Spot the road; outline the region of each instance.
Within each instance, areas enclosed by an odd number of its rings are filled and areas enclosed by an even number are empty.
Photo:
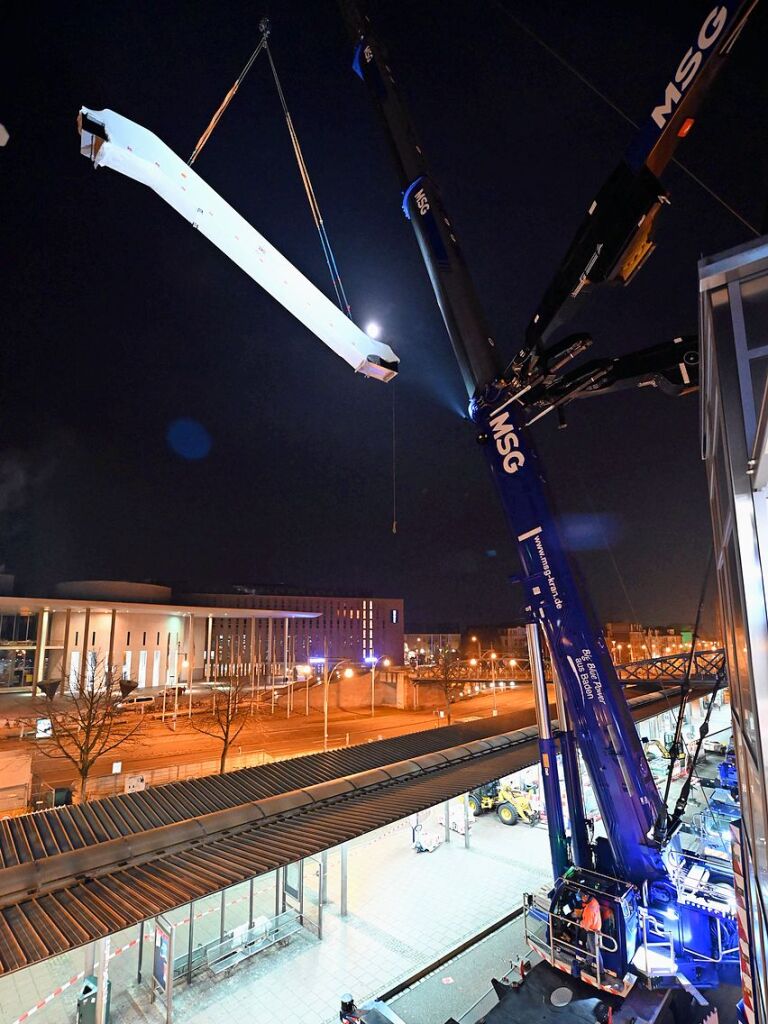
[[[92,778],[111,775],[113,761],[121,760],[123,774],[141,773],[149,770],[216,759],[220,756],[221,746],[215,739],[195,732],[180,706],[175,731],[171,719],[147,718],[138,734],[97,761],[91,773]],[[231,750],[232,754],[265,752],[275,759],[323,750],[323,715],[316,711],[307,716],[302,709],[287,719],[285,709],[277,708],[273,716],[268,706],[249,719]],[[361,743],[436,727],[446,719],[438,719],[434,711],[407,711],[379,706],[373,718],[364,711],[332,711],[329,715],[329,747],[336,747]],[[49,785],[70,785],[74,772],[68,762],[43,756],[40,741],[23,740],[6,735],[0,742],[0,751],[21,750],[33,751],[33,773]],[[514,689],[496,693],[498,714],[513,715],[513,728],[520,728],[535,723],[531,685],[522,684]],[[493,694],[481,694],[454,704],[452,722],[492,716]],[[3,700],[0,704],[0,721],[10,713]]]

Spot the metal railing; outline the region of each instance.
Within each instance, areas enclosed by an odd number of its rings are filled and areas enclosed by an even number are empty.
[[[539,951],[544,958],[554,965],[559,953],[561,961],[570,962],[574,960],[581,962],[586,961],[587,974],[595,979],[598,986],[602,986],[603,980],[602,951],[613,953],[619,951],[616,939],[604,932],[584,928],[575,920],[546,910],[546,920],[531,913],[535,908],[541,915],[542,907],[529,906],[526,901],[524,905],[524,918],[525,940]],[[575,933],[576,937],[581,936],[583,943],[570,942],[562,936],[566,931]],[[536,931],[532,930],[529,924],[530,916],[537,923]],[[591,936],[594,940],[594,952],[590,951]],[[556,937],[555,932],[559,930],[561,934]]]
[[[716,923],[717,957],[710,957],[698,950],[695,950],[683,945],[684,951],[690,954],[698,960],[711,963],[720,963],[726,955],[735,954],[738,950],[738,944],[725,950],[723,947],[723,936],[722,923],[718,917],[711,915],[710,920]]]
[[[126,792],[126,784],[129,777],[143,777],[145,788],[218,774],[220,770],[220,758],[209,760],[185,763],[162,767],[143,769],[138,768],[113,775],[95,776],[89,779],[86,786],[87,800],[99,800]],[[245,768],[266,764],[283,758],[273,757],[262,749],[254,752],[228,755],[226,769],[227,773]],[[53,794],[55,789],[69,788],[63,784],[54,786],[36,777],[33,784],[30,797],[31,810],[43,810],[53,806]],[[19,808],[19,813],[26,813],[29,807]]]
[[[668,655],[616,665],[617,674],[622,681],[677,680],[686,678],[690,656],[690,652],[673,655]],[[694,653],[690,677],[692,681],[713,681],[724,670],[725,660],[724,650],[720,649],[713,651],[702,651]]]
[[[645,966],[644,973],[649,977],[664,976],[674,972],[669,966],[653,967],[650,962],[649,951],[660,952],[667,958],[669,964],[675,965],[674,946],[672,937],[662,928],[657,920],[641,905],[638,909],[642,934],[642,943],[641,948],[645,953]],[[649,934],[657,941],[649,941]]]
[[[130,776],[142,776],[147,787],[159,785],[217,774],[220,770],[220,757],[208,760],[174,765],[144,770],[127,771],[115,776],[99,776],[88,780],[86,790],[88,799],[103,798],[124,792],[126,780]],[[263,750],[248,753],[227,755],[226,772],[265,764],[272,761],[272,757]]]

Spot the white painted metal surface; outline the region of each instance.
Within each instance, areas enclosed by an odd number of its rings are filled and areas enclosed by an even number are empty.
[[[359,373],[387,382],[397,374],[398,358],[389,346],[368,336],[223,199],[190,167],[156,136],[141,126],[110,110],[95,111],[82,107],[78,122],[81,138],[81,153],[90,158],[96,167],[109,167],[150,187],[288,310],[313,333]]]

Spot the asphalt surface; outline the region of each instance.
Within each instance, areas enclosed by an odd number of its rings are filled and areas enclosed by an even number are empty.
[[[111,776],[113,760],[121,760],[124,774],[215,759],[220,756],[221,746],[215,739],[196,732],[188,723],[186,702],[182,699],[175,730],[171,720],[162,721],[154,715],[145,714],[143,725],[139,733],[97,761],[90,777]],[[273,715],[268,705],[253,714],[229,752],[234,755],[263,751],[276,759],[323,750],[323,715],[315,710],[307,717],[299,707],[287,719],[285,709],[277,708]],[[346,746],[436,727],[447,720],[437,718],[433,710],[417,712],[378,707],[373,719],[367,711],[333,711],[329,714],[328,747]],[[33,753],[33,774],[50,785],[66,785],[72,781],[73,771],[68,761],[44,756],[45,741],[18,739],[18,729],[0,729],[0,751],[20,750]],[[531,684],[521,683],[513,690],[497,693],[496,702],[499,714],[512,715],[512,729],[535,724]],[[453,722],[489,716],[493,714],[493,695],[482,694],[454,704]],[[3,695],[0,699],[0,728],[6,719],[14,720],[19,713],[30,714],[32,701],[18,696]],[[141,716],[141,711],[131,711],[131,715]]]
[[[144,713],[134,710],[124,715],[141,717],[143,724],[138,733],[98,760],[91,772],[90,778],[112,776],[112,762],[120,760],[124,775],[218,759],[221,753],[220,741],[195,731],[189,723],[187,698],[181,697],[175,727],[170,713],[163,722],[158,711]],[[250,754],[262,751],[274,758],[284,758],[324,750],[322,711],[312,711],[306,716],[298,698],[295,709],[288,718],[285,708],[277,704],[273,714],[269,704],[258,705],[230,750],[230,755]],[[445,718],[438,718],[435,710],[409,711],[379,706],[372,718],[368,709],[330,711],[328,719],[328,748],[335,748],[396,736],[448,724]],[[70,763],[59,756],[45,756],[45,749],[55,754],[55,747],[40,740],[19,739],[19,726],[5,728],[5,723],[25,716],[33,723],[35,704],[29,696],[2,694],[0,698],[0,752],[18,750],[33,753],[33,776],[50,786],[65,786],[74,783],[74,772]],[[513,689],[489,693],[461,699],[453,705],[452,722],[492,717],[495,705],[499,715],[509,716],[505,729],[516,729],[536,724],[531,683],[521,682]],[[549,688],[551,715],[557,717],[551,684]],[[627,697],[647,691],[626,687]]]
[[[510,971],[511,964],[526,952],[522,919],[517,919],[494,932],[430,974],[403,993],[389,1001],[388,1005],[408,1024],[442,1024],[451,1017],[458,1020],[471,1009],[475,1018],[498,1002],[491,987],[491,978],[501,978]],[[501,913],[507,908],[499,907]]]

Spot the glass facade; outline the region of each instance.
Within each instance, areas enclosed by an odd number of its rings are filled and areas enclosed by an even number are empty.
[[[735,753],[737,758],[742,814],[742,843],[746,904],[744,926],[751,947],[752,965],[743,964],[743,986],[748,1018],[768,1024],[768,848],[766,844],[766,766],[768,762],[768,533],[768,452],[765,442],[768,414],[768,237],[703,260],[699,266],[702,369],[701,410],[702,455],[706,463],[719,589],[722,626],[730,682]]]
[[[0,689],[31,685],[35,658],[37,624],[37,616],[31,613],[26,615],[16,614],[0,614]]]

